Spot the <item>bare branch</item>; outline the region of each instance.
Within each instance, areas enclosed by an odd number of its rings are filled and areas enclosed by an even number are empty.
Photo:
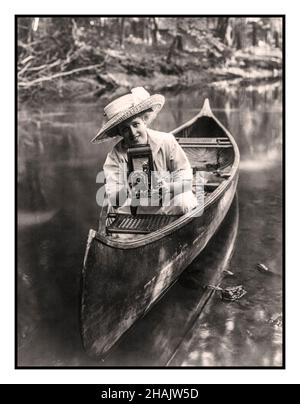
[[[28,71],[29,66],[33,63],[32,62],[31,60],[27,65],[25,65],[23,69],[22,69],[18,72],[18,76],[21,76],[27,69]]]
[[[51,69],[51,68],[56,66],[60,64],[62,60],[58,59],[53,62],[48,64],[46,64],[39,66],[32,67],[27,70],[32,71],[39,71],[45,69]]]
[[[30,60],[34,58],[34,56],[30,55],[28,56],[20,62],[22,65],[26,63]]]
[[[97,65],[93,65],[85,67],[79,68],[69,71],[65,72],[57,73],[51,76],[43,77],[30,81],[26,82],[22,81],[17,84],[21,87],[30,87],[41,83],[47,81],[51,81],[58,78],[67,76],[80,72],[95,69],[95,68],[103,66],[103,64],[95,64]]]

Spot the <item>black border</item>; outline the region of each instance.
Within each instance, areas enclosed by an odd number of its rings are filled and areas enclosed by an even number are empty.
[[[137,369],[154,370],[158,369],[171,370],[225,370],[247,369],[254,370],[282,370],[286,369],[286,285],[286,185],[286,169],[285,165],[286,161],[286,14],[184,14],[14,14],[14,42],[15,50],[14,54],[15,76],[14,90],[15,98],[15,137],[14,142],[15,162],[14,166],[15,172],[15,199],[14,203],[15,213],[15,278],[14,291],[15,295],[14,326],[15,350],[14,355],[14,369],[19,370],[26,370],[53,369],[57,370],[74,369],[112,370],[119,369]],[[283,54],[282,65],[282,136],[283,143],[282,150],[282,231],[283,238],[282,253],[282,263],[283,267],[282,286],[283,332],[282,357],[282,366],[278,367],[273,366],[214,366],[210,367],[206,366],[191,366],[187,367],[183,366],[173,366],[169,367],[161,366],[69,366],[18,366],[18,359],[17,332],[17,309],[18,305],[17,294],[17,280],[18,258],[17,250],[18,240],[18,215],[17,211],[18,207],[17,203],[18,197],[17,177],[18,167],[18,149],[17,145],[18,135],[18,97],[17,74],[17,42],[18,38],[17,23],[19,17],[27,17],[29,18],[40,17],[44,18],[49,17],[112,17],[149,17],[147,16],[164,17],[192,17],[196,18],[207,17],[257,17],[282,18],[282,50]]]

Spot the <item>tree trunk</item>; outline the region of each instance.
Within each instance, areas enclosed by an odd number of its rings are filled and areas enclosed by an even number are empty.
[[[32,27],[34,19],[35,18],[30,18],[30,21],[28,29],[27,38],[27,42],[28,44],[32,42],[32,31],[33,31]]]
[[[280,48],[279,32],[277,31],[275,31],[274,34],[275,46],[276,48]]]
[[[170,47],[169,50],[167,58],[167,63],[170,63],[173,56],[175,50],[182,51],[183,51],[183,44],[182,37],[180,34],[176,34],[175,38],[174,38]]]
[[[168,52],[167,59],[167,63],[170,63],[175,49],[176,41],[176,37],[175,37],[172,42]]]
[[[257,44],[258,43],[257,38],[257,27],[255,22],[253,22],[252,27],[252,45],[255,47]]]
[[[243,18],[235,25],[234,30],[234,35],[235,41],[234,39],[235,46],[237,50],[243,49],[245,46],[245,21]]]
[[[134,38],[139,38],[141,36],[139,31],[139,27],[140,23],[138,19],[138,21],[132,20],[131,23],[130,28],[130,32]]]
[[[217,36],[224,42],[226,37],[227,27],[228,27],[229,17],[219,17],[217,26],[216,31]]]
[[[181,52],[183,51],[183,41],[182,36],[181,34],[177,34],[176,38],[177,38],[176,46],[175,50],[176,49]]]
[[[119,18],[119,43],[122,48],[124,47],[124,35],[125,21],[124,17],[120,17],[122,18]]]
[[[157,41],[158,30],[158,26],[157,24],[156,19],[154,16],[152,19],[151,17],[152,23],[152,36],[153,44],[156,48],[157,44],[158,40]]]
[[[105,22],[104,18],[100,17],[99,20],[99,30],[100,38],[103,39],[105,35],[104,36],[105,32]]]

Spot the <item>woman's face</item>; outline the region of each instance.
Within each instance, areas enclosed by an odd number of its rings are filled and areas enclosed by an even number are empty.
[[[142,117],[134,117],[118,125],[119,133],[124,139],[125,146],[129,147],[147,143],[147,130],[146,123]]]

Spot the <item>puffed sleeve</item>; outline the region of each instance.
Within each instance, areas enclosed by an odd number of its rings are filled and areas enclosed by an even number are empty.
[[[184,151],[177,141],[173,135],[170,135],[169,146],[170,171],[172,172],[173,181],[183,180],[184,179],[188,180],[192,179],[193,175],[192,169],[189,161]]]
[[[120,191],[126,184],[126,163],[120,159],[118,155],[114,149],[107,155],[107,157],[103,167],[106,182],[105,187],[106,185],[106,192],[110,200],[110,195],[114,195]]]

